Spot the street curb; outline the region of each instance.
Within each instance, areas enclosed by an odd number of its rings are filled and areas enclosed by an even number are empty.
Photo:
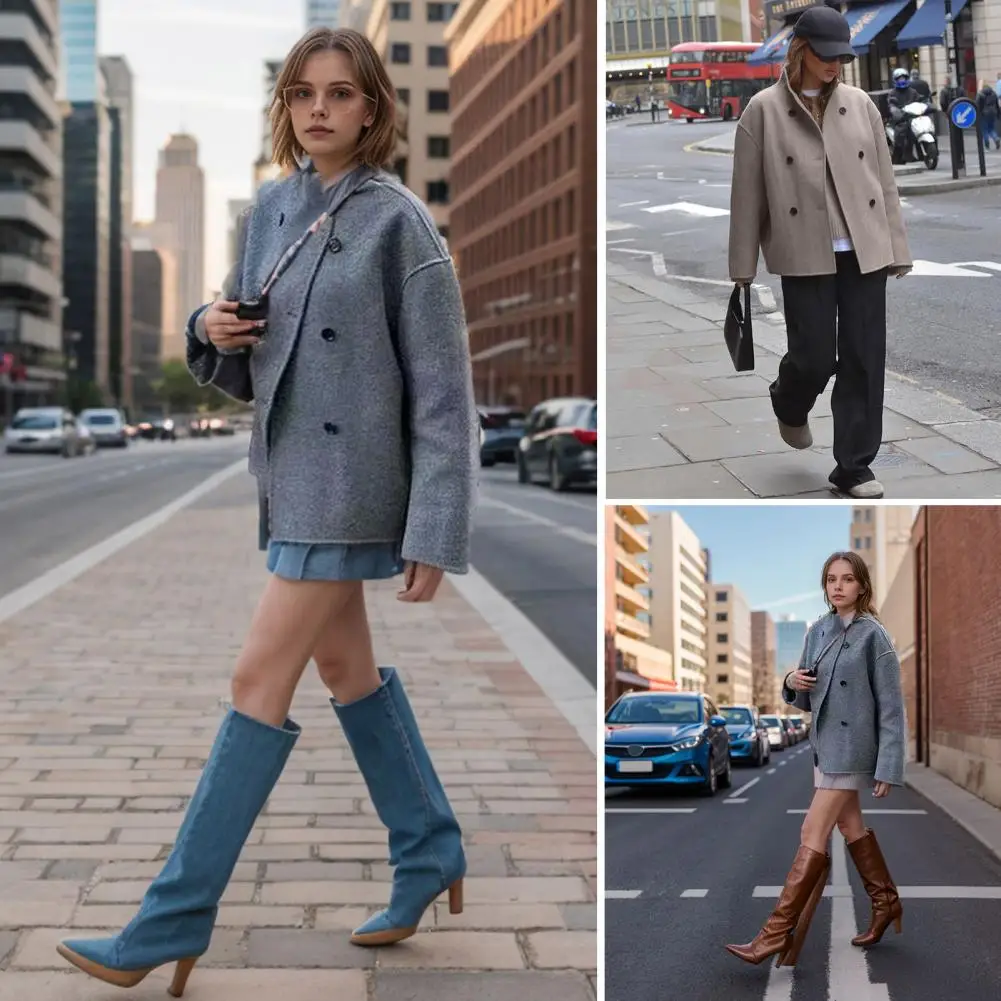
[[[247,457],[242,458],[214,473],[189,491],[160,508],[47,571],[26,584],[0,597],[0,623],[7,621],[20,612],[55,592],[60,588],[98,565],[121,550],[160,527],[172,517],[239,473],[247,471]]]
[[[943,775],[926,766],[912,761],[907,763],[904,781],[907,786],[946,814],[997,858],[1001,861],[1001,835],[993,837],[984,830],[985,825],[1001,822],[1001,810],[972,794]]]
[[[466,575],[449,575],[448,579],[463,598],[483,617],[530,676],[575,730],[592,754],[597,757],[597,692],[576,668],[534,624],[508,599],[497,590],[481,574],[471,567]]]

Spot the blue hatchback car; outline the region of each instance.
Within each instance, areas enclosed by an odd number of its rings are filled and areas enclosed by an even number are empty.
[[[708,696],[696,693],[660,692],[633,692],[622,695],[606,713],[605,754],[605,787],[664,785],[693,787],[712,797],[720,787],[730,788],[732,778],[729,739],[726,722]]]

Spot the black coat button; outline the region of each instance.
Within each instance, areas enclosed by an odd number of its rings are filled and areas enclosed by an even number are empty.
[[[325,341],[329,342],[333,342],[336,337],[336,333],[333,329],[329,328],[324,328],[321,332],[321,336]]]
[[[870,207],[870,208],[874,208],[876,204],[876,200],[875,199],[871,199],[869,203]]]
[[[790,216],[794,216],[798,215],[798,210],[795,206],[790,209]]]
[[[845,727],[849,726],[847,725],[849,724],[845,721],[841,721],[841,725]]]
[[[858,157],[860,160],[864,159],[864,151],[859,150]]]
[[[847,111],[848,110],[844,107],[840,107],[842,108],[839,108],[839,114],[844,115],[846,115]]]
[[[794,160],[792,156],[787,156],[786,161],[787,164],[789,165],[793,164]]]
[[[790,108],[788,112],[789,117],[795,117],[796,113],[796,111],[794,108]]]
[[[338,426],[331,422],[326,422],[323,426],[326,433],[333,435],[338,433]]]
[[[342,250],[342,242],[336,237],[332,237],[328,242],[328,248],[333,254]]]
[[[842,687],[846,687],[847,686],[847,682],[843,680],[840,683],[841,688]]]

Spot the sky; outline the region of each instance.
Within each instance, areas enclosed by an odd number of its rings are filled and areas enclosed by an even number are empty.
[[[851,505],[805,505],[787,506],[754,504],[735,506],[703,506],[649,507],[650,512],[675,509],[710,551],[712,579],[718,583],[731,583],[739,586],[753,610],[769,610],[774,618],[786,613],[809,622],[826,611],[819,581],[824,562],[832,552],[850,548]]]
[[[195,136],[200,145],[200,160],[206,176],[206,290],[217,289],[227,270],[226,249],[228,225],[227,200],[251,197],[254,163],[260,148],[261,114],[264,102],[264,61],[282,58],[305,30],[305,0],[172,0],[168,3],[132,0],[99,0],[99,55],[123,55],[129,63],[135,79],[134,170],[137,219],[151,219],[154,213],[155,185],[159,151],[172,133],[185,131]]]

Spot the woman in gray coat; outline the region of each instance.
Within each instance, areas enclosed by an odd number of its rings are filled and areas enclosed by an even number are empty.
[[[196,379],[255,405],[249,467],[260,485],[260,541],[271,573],[231,679],[233,697],[169,858],[130,924],[113,938],[61,942],[59,953],[89,974],[122,987],[137,984],[156,966],[177,963],[171,993],[179,997],[195,962],[208,948],[218,904],[248,834],[279,777],[300,731],[287,715],[302,672],[313,658],[389,838],[389,861],[395,868],[389,905],[354,931],[350,941],[364,946],[387,945],[413,935],[426,908],[447,889],[452,913],[461,911],[465,862],[461,831],[425,747],[397,672],[375,666],[362,582],[405,575],[400,601],[430,602],[446,572],[466,573],[478,448],[468,343],[457,277],[447,251],[424,205],[383,167],[395,150],[396,116],[394,89],[371,43],[356,31],[315,29],[292,48],[278,81],[271,111],[275,160],[291,174],[261,191],[243,226],[238,258],[220,299],[196,312],[188,326],[188,364]]]
[[[807,449],[814,444],[808,416],[833,375],[834,468],[828,478],[835,492],[859,498],[880,498],[884,491],[870,467],[881,445],[886,353],[886,276],[903,277],[912,265],[894,174],[879,112],[866,92],[840,82],[841,65],[854,59],[847,19],[829,6],[808,7],[796,23],[781,80],[752,97],[741,117],[735,136],[728,267],[734,283],[748,285],[755,279],[760,251],[770,272],[781,277],[788,346],[769,391],[781,438],[792,448]]]
[[[810,741],[813,750],[815,794],[802,827],[800,845],[776,907],[755,939],[745,945],[726,945],[731,954],[755,965],[776,954],[778,965],[794,965],[827,880],[830,861],[826,846],[835,824],[844,837],[872,903],[870,929],[852,939],[854,946],[876,945],[892,922],[900,933],[903,908],[873,831],[864,826],[859,799],[860,792],[870,790],[875,798],[884,798],[893,786],[903,786],[906,727],[898,658],[889,637],[875,614],[870,574],[862,558],[853,552],[836,552],[825,563],[821,582],[830,612],[809,629],[798,669],[785,677],[784,701],[812,714]]]

